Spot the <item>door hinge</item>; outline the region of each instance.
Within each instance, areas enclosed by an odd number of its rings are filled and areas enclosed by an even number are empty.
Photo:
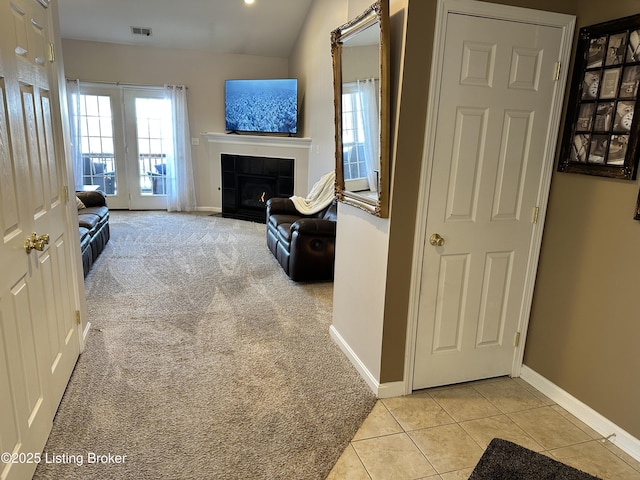
[[[520,342],[520,332],[516,332],[514,340],[514,347],[518,347]]]
[[[561,67],[561,63],[562,62],[558,61],[555,63],[554,70],[553,79],[554,81],[558,81],[560,76]]]
[[[537,224],[538,223],[539,213],[539,207],[534,207],[532,215],[532,222],[533,224]]]
[[[80,325],[81,323],[81,319],[80,312],[81,311],[77,310],[75,312],[75,319],[77,324]]]
[[[65,186],[62,187],[63,202],[66,203],[68,202],[69,196],[69,187],[65,185]]]
[[[55,47],[54,43],[50,42],[49,45],[49,62],[52,63],[54,62],[56,58],[55,53]]]

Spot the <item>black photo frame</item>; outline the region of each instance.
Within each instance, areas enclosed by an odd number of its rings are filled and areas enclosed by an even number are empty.
[[[601,176],[635,181],[638,167],[640,116],[640,14],[581,28],[579,32],[576,57],[559,162],[557,171]]]

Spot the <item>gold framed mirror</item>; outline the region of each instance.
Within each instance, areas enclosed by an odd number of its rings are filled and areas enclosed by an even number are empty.
[[[389,118],[389,71],[390,67],[389,52],[389,0],[378,0],[358,17],[334,30],[331,35],[331,42],[333,65],[336,154],[336,195],[339,201],[355,206],[379,217],[387,217],[389,212],[390,157],[389,150],[390,135]]]

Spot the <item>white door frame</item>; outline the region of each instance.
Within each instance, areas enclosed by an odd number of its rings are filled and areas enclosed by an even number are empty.
[[[418,310],[428,209],[428,202],[436,136],[436,127],[438,98],[442,82],[441,74],[444,61],[445,37],[448,15],[453,13],[464,14],[503,20],[562,28],[562,44],[560,50],[560,62],[561,66],[554,96],[549,127],[548,143],[545,147],[545,164],[538,192],[539,217],[533,232],[531,255],[528,261],[522,316],[519,320],[520,342],[515,352],[512,367],[512,376],[516,377],[520,375],[524,354],[524,349],[540,250],[558,137],[575,24],[575,16],[563,14],[495,4],[474,0],[438,0],[428,98],[426,129],[419,189],[415,231],[405,354],[404,382],[404,394],[412,393],[414,367],[416,351],[415,346],[419,314]]]

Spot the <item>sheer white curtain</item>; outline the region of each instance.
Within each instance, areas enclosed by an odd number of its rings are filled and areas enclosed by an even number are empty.
[[[81,102],[80,87],[80,80],[67,80],[67,96],[70,124],[73,164],[73,168],[75,185],[82,185],[84,172],[83,167],[82,150],[81,146],[82,138],[80,100]]]
[[[189,123],[186,94],[186,86],[167,85],[167,96],[171,100],[173,124],[173,151],[167,154],[167,211],[193,211],[196,207],[195,188],[193,174]]]
[[[379,141],[380,137],[379,130],[379,96],[378,79],[373,79],[357,80],[357,89],[361,99],[365,140],[364,145],[364,154],[367,171],[367,178],[369,185],[371,191],[377,192],[380,166],[379,164],[380,158]]]

